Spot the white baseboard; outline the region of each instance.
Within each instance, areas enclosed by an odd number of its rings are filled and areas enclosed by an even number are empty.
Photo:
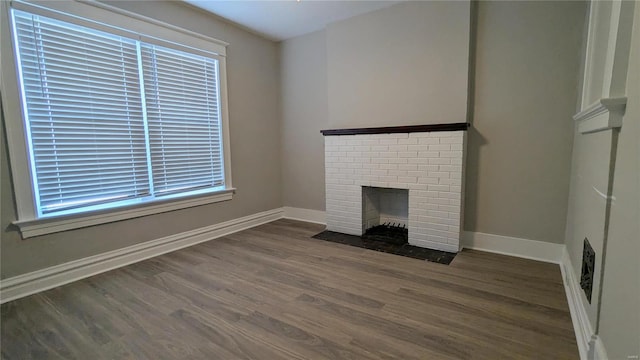
[[[606,360],[606,353],[602,345],[600,350],[596,345],[597,343],[602,344],[599,340],[598,336],[594,335],[591,324],[589,320],[583,300],[582,290],[574,273],[571,261],[565,246],[562,254],[560,266],[565,290],[580,356],[581,360]],[[599,354],[593,350],[599,350]]]
[[[283,207],[284,214],[284,218],[309,222],[314,223],[322,224],[326,224],[326,216],[325,211],[316,210],[300,208],[290,207]]]
[[[0,304],[33,294],[114,269],[180,249],[263,224],[282,218],[284,212],[282,208],[278,208],[213,225],[169,236],[143,243],[77,260],[9,278],[0,281]]]
[[[410,244],[415,246],[424,247],[431,249],[443,251],[447,252],[456,253],[459,251],[459,247],[456,245],[442,243],[434,242],[426,240],[417,240],[409,240]]]
[[[518,257],[559,264],[561,259],[564,246],[563,244],[559,244],[513,237],[475,232],[470,232],[464,231],[462,241],[462,247],[466,248]]]

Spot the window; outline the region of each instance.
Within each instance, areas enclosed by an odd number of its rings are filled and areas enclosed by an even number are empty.
[[[219,53],[152,37],[56,11],[26,5],[26,10],[13,8],[9,10],[22,115],[22,124],[33,207],[27,221],[88,213],[126,207],[227,192],[230,188],[225,143],[224,85],[221,81],[224,59]]]

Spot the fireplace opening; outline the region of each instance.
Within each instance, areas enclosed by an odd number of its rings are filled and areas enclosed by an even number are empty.
[[[362,204],[363,209],[362,213],[363,239],[373,240],[396,245],[408,244],[408,190],[403,189],[372,187],[362,186],[362,195],[363,199]]]

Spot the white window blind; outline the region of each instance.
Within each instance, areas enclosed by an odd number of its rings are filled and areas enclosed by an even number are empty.
[[[166,195],[224,186],[224,178],[219,96],[218,60],[140,41],[22,11],[12,10],[12,14],[24,114],[30,153],[34,193],[38,215],[42,216],[126,205],[132,201],[151,200]]]
[[[221,159],[222,150],[221,133],[219,125],[217,74],[217,60],[187,53],[151,44],[142,44],[142,63],[149,135],[154,189],[157,194],[222,185],[224,181],[223,166]]]

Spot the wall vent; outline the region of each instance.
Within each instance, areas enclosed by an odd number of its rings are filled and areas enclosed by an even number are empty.
[[[587,238],[585,238],[584,241],[583,249],[582,266],[580,283],[581,287],[584,291],[589,303],[591,303],[592,291],[594,276],[595,257],[595,253],[589,242]]]

